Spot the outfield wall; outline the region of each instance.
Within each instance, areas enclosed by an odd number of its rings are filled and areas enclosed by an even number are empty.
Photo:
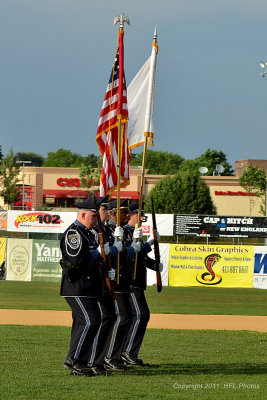
[[[162,282],[164,286],[169,286],[236,287],[256,288],[267,289],[267,246],[211,245],[172,244],[160,243],[161,260],[163,263]],[[61,255],[59,240],[15,239],[0,238],[0,266],[5,269],[4,279],[12,281],[34,281],[59,282],[61,278],[61,269],[59,262]],[[156,273],[147,269],[148,285],[156,285]],[[150,255],[153,259],[153,250]]]

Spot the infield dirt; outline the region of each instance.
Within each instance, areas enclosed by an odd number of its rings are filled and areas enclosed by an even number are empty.
[[[208,329],[215,330],[245,330],[263,332],[267,332],[267,316],[219,315],[196,315],[174,314],[152,314],[147,328],[166,329],[204,330]],[[71,326],[72,322],[71,311],[30,310],[0,309],[0,324],[13,325],[35,325],[58,326]]]

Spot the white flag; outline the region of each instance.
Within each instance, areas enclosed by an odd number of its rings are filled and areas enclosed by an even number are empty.
[[[143,144],[144,145],[145,137],[148,133],[148,143],[153,137],[153,106],[156,65],[156,61],[158,48],[155,42],[153,42],[151,55],[129,85],[127,90],[128,106],[129,119],[128,122],[128,146],[130,150]]]

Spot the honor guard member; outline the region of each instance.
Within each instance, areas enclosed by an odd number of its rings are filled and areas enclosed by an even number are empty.
[[[150,312],[146,300],[144,292],[147,285],[147,273],[146,268],[156,271],[156,262],[146,255],[151,251],[151,247],[154,243],[154,239],[151,237],[145,244],[142,239],[142,228],[138,228],[140,234],[139,238],[141,241],[141,251],[138,252],[136,270],[136,277],[133,281],[133,289],[130,295],[130,301],[132,312],[132,320],[124,343],[122,357],[125,363],[132,365],[139,365],[144,366],[149,364],[144,364],[142,360],[138,358],[139,351],[143,340],[148,322],[150,318]],[[127,246],[136,241],[134,232],[138,231],[135,227],[138,221],[138,204],[130,204],[128,210],[128,224],[124,226],[124,239]],[[134,262],[131,263],[133,277],[134,275]],[[160,263],[159,270],[161,272],[164,264]],[[144,217],[144,212],[142,209],[141,214],[141,221]]]
[[[94,360],[94,363],[98,368],[103,366],[105,357],[108,351],[109,345],[114,324],[117,319],[115,304],[111,299],[105,283],[104,288],[104,294],[99,300],[101,315],[101,325],[99,329],[97,343],[96,352]],[[122,242],[117,240],[118,237],[121,232],[116,227],[114,231],[107,222],[109,216],[110,206],[108,200],[107,202],[107,198],[96,198],[99,200],[104,199],[100,206],[99,213],[105,237],[105,242],[112,246],[117,247],[118,251],[122,251]],[[114,268],[116,261],[116,257],[115,259],[111,259],[112,267]],[[113,268],[114,274],[112,277],[111,284],[114,285],[115,271]],[[98,233],[99,229],[98,225],[94,228]]]
[[[140,250],[140,246],[136,243],[135,250],[132,245],[128,250],[125,246],[120,254],[119,277],[119,283],[117,283],[117,276],[114,282],[114,286],[116,294],[115,308],[117,319],[113,327],[109,345],[105,360],[105,365],[107,369],[114,370],[120,370],[127,369],[127,365],[122,361],[121,357],[123,346],[132,317],[130,301],[130,296],[132,281],[132,275],[129,266],[129,259],[133,258],[136,251]],[[118,235],[123,240],[123,229],[119,227],[115,229],[117,218],[117,199],[115,199],[110,202],[111,209],[110,218],[107,222],[110,226]],[[129,203],[128,199],[122,199],[120,202],[120,219],[121,225],[125,224],[128,220],[127,213]],[[115,269],[117,271],[117,265]]]
[[[88,199],[78,205],[77,219],[64,233],[60,243],[62,254],[61,267],[62,265],[62,277],[60,293],[65,298],[71,309],[73,321],[72,325],[70,345],[67,357],[63,365],[66,368],[70,370],[75,374],[90,376],[99,374],[101,372],[96,368],[88,365],[88,360],[94,360],[94,350],[95,338],[101,323],[101,316],[98,299],[102,295],[103,285],[103,276],[101,268],[101,253],[96,236],[92,229],[96,226],[97,218],[96,212],[99,205],[95,205],[94,199]],[[110,252],[109,244],[105,244],[105,255]],[[112,248],[113,252],[117,254],[117,250]]]

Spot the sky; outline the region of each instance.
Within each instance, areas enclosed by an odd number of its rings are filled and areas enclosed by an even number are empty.
[[[234,162],[245,158],[254,159],[267,159],[267,78],[261,78],[260,61],[267,61],[266,26],[267,2],[263,0],[174,0],[155,1],[81,0],[0,0],[0,143],[4,156],[12,147],[15,152],[34,152],[46,157],[48,152],[53,152],[60,148],[68,149],[84,156],[91,153],[99,155],[98,147],[95,141],[98,120],[114,58],[118,27],[113,26],[114,17],[123,13],[129,17],[131,25],[125,27],[124,45],[125,51],[125,75],[127,86],[150,55],[154,29],[157,24],[159,50],[157,64],[154,116],[154,150],[177,153],[186,159],[196,158],[209,148],[224,152],[229,163],[234,166]]]

